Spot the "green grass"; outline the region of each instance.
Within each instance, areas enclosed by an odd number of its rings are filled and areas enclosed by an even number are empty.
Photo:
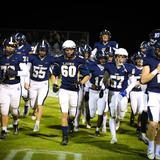
[[[81,124],[80,132],[74,133],[74,137],[69,137],[69,145],[65,146],[60,145],[62,132],[60,124],[61,122],[61,115],[57,97],[47,97],[45,105],[43,115],[40,126],[40,132],[36,134],[32,132],[34,125],[35,121],[31,120],[31,110],[29,115],[25,118],[21,117],[19,123],[20,131],[19,135],[12,135],[12,128],[10,129],[6,139],[0,141],[0,160],[63,160],[111,160],[141,160],[146,159],[146,152],[147,146],[143,142],[138,140],[136,134],[135,128],[129,126],[130,108],[128,111],[124,120],[121,124],[120,128],[117,134],[118,144],[110,144],[111,136],[108,127],[106,135],[102,135],[99,137],[95,137],[95,129],[96,117],[91,121],[93,128],[87,129]],[[23,107],[23,101],[21,104],[21,112]]]

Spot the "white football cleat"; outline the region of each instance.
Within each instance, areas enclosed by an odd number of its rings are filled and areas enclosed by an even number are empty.
[[[155,156],[154,151],[153,149],[149,148],[148,147],[147,154],[148,159],[149,159],[153,160]]]
[[[79,131],[79,127],[77,126],[74,127],[74,132],[78,132]]]
[[[35,124],[33,131],[34,132],[38,132],[39,130],[39,125]]]
[[[34,115],[32,115],[31,118],[32,120],[36,120],[36,116]]]
[[[110,142],[112,144],[118,143],[117,142],[117,138],[112,138]]]

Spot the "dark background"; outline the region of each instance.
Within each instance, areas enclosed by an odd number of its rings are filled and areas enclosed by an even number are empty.
[[[49,29],[57,30],[82,31],[89,32],[90,36],[90,43],[93,47],[94,42],[99,40],[99,32],[106,28],[112,33],[112,39],[118,42],[120,47],[126,48],[131,54],[137,50],[141,42],[149,39],[148,35],[153,29],[160,28],[159,5],[155,2],[152,4],[144,5],[144,1],[140,7],[140,3],[132,4],[130,1],[129,4],[117,4],[115,7],[116,1],[110,4],[110,1],[85,2],[79,1],[59,1],[59,4],[55,1],[46,2],[44,1],[39,2],[33,4],[27,1],[21,2],[21,6],[12,7],[12,4],[9,5],[10,7],[7,12],[1,11],[1,23],[0,28],[3,29],[42,29],[51,30]],[[68,2],[66,4],[63,2]]]

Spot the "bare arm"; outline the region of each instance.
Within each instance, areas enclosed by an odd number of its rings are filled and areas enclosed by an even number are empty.
[[[89,74],[88,76],[87,74],[80,82],[82,85],[86,83],[90,78]]]
[[[147,83],[153,79],[159,72],[160,74],[160,64],[159,64],[156,69],[151,72],[150,71],[150,67],[148,66],[144,66],[142,71],[141,80],[142,85],[143,84]]]

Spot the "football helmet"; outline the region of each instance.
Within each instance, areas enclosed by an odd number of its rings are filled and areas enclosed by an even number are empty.
[[[90,46],[87,44],[86,44],[83,46],[78,47],[77,52],[78,50],[79,55],[80,55],[84,57],[86,52],[87,53],[88,53],[90,57],[92,49],[91,46]]]
[[[107,58],[107,56],[105,52],[103,51],[99,51],[96,53],[95,60],[98,64],[104,64],[106,62]]]
[[[140,45],[140,49],[145,48],[143,49],[148,49],[149,45],[150,44],[146,41],[142,41]]]
[[[128,57],[128,53],[126,49],[122,48],[117,48],[119,49],[115,49],[115,55],[123,55],[127,57]]]
[[[76,45],[74,41],[70,40],[66,40],[62,45],[62,49],[71,48],[76,49]]]
[[[141,53],[139,52],[138,52],[134,54],[132,60],[135,65],[142,66],[143,64],[143,57]]]
[[[111,37],[111,32],[109,30],[105,29],[101,31],[99,35],[101,36],[104,35],[108,35],[110,39]]]
[[[12,46],[10,47],[16,48],[17,46],[17,44],[13,36],[12,36],[9,38],[4,39],[4,40],[2,44],[4,48],[7,46]]]
[[[49,50],[49,46],[48,42],[44,41],[46,40],[41,40],[37,45],[36,51],[39,56],[40,54],[40,57],[43,57],[48,54]],[[41,51],[42,51],[42,52],[41,53]]]
[[[75,56],[76,50],[76,45],[74,41],[70,40],[66,40],[62,45],[62,48],[64,52],[65,57],[69,59],[71,59]]]
[[[15,39],[19,45],[21,45],[25,43],[26,41],[26,36],[24,34],[20,33],[16,33],[15,35]]]
[[[3,48],[5,55],[10,56],[8,55],[14,54],[17,47],[17,44],[13,36],[11,36],[11,37],[4,40],[3,42],[3,46],[4,50]]]

